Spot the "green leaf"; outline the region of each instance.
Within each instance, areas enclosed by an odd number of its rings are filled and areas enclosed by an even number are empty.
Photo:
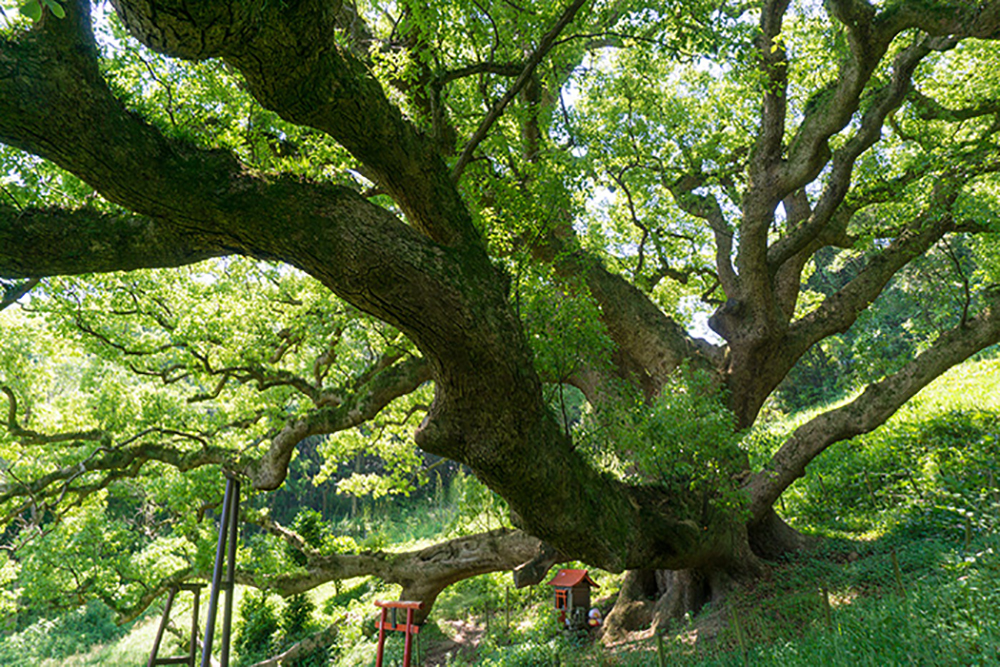
[[[20,7],[20,11],[21,13],[34,21],[40,20],[42,14],[42,10],[41,6],[37,0],[30,0]]]
[[[59,4],[58,0],[42,0],[42,3],[49,8],[53,15],[60,19],[65,18],[65,11],[61,4]]]

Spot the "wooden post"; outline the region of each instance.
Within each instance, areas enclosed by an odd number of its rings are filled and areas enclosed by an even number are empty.
[[[220,523],[216,558],[214,567],[205,638],[202,654],[201,667],[211,667],[211,656],[220,591],[224,587],[228,590],[223,620],[223,634],[221,658],[220,663],[221,667],[229,667],[229,636],[231,627],[232,604],[238,517],[239,498],[240,490],[239,481],[227,474],[227,480]],[[228,555],[228,573],[225,584],[223,584],[223,562],[227,552],[227,534],[231,534]]]
[[[410,663],[412,647],[413,634],[411,633],[411,629],[413,626],[413,616],[414,610],[411,608],[407,608],[406,624],[404,646],[404,655],[403,659],[404,667],[410,667]]]
[[[387,608],[382,606],[381,611],[379,625],[379,633],[376,658],[376,667],[382,667],[383,654],[384,650],[387,613]]]
[[[191,588],[194,596],[192,615],[191,636],[189,648],[189,667],[195,667],[195,663],[197,651],[199,624],[200,598],[202,585],[196,585]]]
[[[510,630],[510,586],[505,587],[505,620],[506,630],[509,636]]]

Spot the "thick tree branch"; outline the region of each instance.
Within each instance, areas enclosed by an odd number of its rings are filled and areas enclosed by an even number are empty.
[[[181,472],[212,464],[225,464],[233,458],[234,451],[218,447],[202,447],[188,451],[166,444],[145,442],[125,447],[101,446],[85,459],[50,472],[30,482],[7,484],[0,488],[0,505],[14,498],[28,496],[34,502],[55,498],[62,499],[67,493],[85,496],[107,486],[116,479],[126,476],[135,476],[143,465],[152,461],[166,463]],[[80,483],[100,472],[109,472],[111,476],[102,478],[98,483],[90,485]],[[21,510],[17,509],[4,518],[4,523]]]
[[[970,107],[952,108],[916,90],[911,90],[907,98],[912,101],[917,117],[923,120],[939,120],[951,122],[960,122],[982,117],[1000,114],[1000,102],[993,100],[980,100]]]
[[[764,81],[763,101],[760,126],[750,162],[751,190],[766,187],[773,171],[780,162],[783,148],[782,144],[786,120],[788,71],[787,54],[781,36],[784,15],[788,8],[788,0],[768,0],[762,8],[759,26],[760,30],[756,48]]]
[[[859,107],[861,95],[893,39],[904,30],[917,27],[932,38],[907,50],[930,48],[948,48],[960,39],[973,36],[985,39],[1000,38],[1000,3],[992,2],[979,6],[964,2],[945,1],[928,3],[906,2],[895,3],[880,12],[864,0],[838,0],[827,3],[828,10],[846,29],[852,57],[841,66],[836,82],[815,96],[788,149],[788,157],[780,178],[780,189],[782,193],[798,188],[816,176],[828,156],[827,141],[844,127]],[[897,61],[896,70],[912,70],[914,52]],[[908,82],[910,74],[896,71],[893,78]],[[893,82],[889,87],[899,89],[899,83]]]
[[[230,154],[168,139],[122,107],[100,76],[86,19],[87,4],[67,4],[68,22],[41,25],[16,42],[0,41],[0,140],[59,163],[120,205],[201,239],[205,243],[248,255],[288,261],[312,275],[348,302],[398,328],[415,343],[430,366],[435,382],[435,400],[416,437],[422,449],[470,465],[490,487],[508,499],[520,524],[574,556],[614,569],[652,560],[673,565],[716,557],[721,537],[695,529],[682,507],[648,499],[644,494],[600,475],[573,446],[545,405],[530,350],[508,299],[508,280],[489,260],[466,211],[439,160],[389,105],[378,85],[355,59],[334,43],[320,0],[308,0],[290,7],[249,2],[256,13],[250,21],[239,3],[118,2],[128,27],[165,51],[199,59],[218,54],[243,71],[255,95],[290,120],[328,130],[391,177],[415,226],[455,247],[444,247],[348,189],[311,183],[298,178],[248,174]],[[272,488],[283,479],[292,447],[318,425],[308,418],[288,427],[256,466],[242,466],[260,488]],[[323,422],[334,415],[321,409],[312,417]],[[647,500],[660,509],[652,513],[641,510]]]
[[[422,384],[431,379],[431,366],[424,358],[410,356],[380,369],[377,373],[367,374],[355,385],[342,392],[328,392],[327,399],[328,405],[309,412],[306,416],[288,423],[274,436],[267,451],[259,460],[249,464],[245,471],[258,489],[270,490],[278,487],[286,476],[288,463],[296,445],[308,436],[331,433],[348,429],[370,420],[392,401],[415,390]]]
[[[932,194],[924,212],[905,228],[888,247],[874,256],[855,278],[835,293],[827,297],[818,308],[790,325],[785,343],[795,358],[818,341],[836,332],[846,331],[861,313],[877,298],[893,275],[915,258],[923,254],[954,227],[955,223],[951,215],[951,209],[963,184],[976,175],[1000,170],[1000,160],[983,161],[971,168],[961,167],[941,176],[933,188]]]
[[[97,441],[105,437],[105,433],[100,430],[77,431],[52,434],[44,434],[33,430],[22,428],[17,419],[18,410],[16,396],[8,386],[0,386],[0,391],[6,395],[8,402],[8,415],[6,425],[8,433],[24,444],[31,445],[47,445],[65,443],[81,444],[81,441]]]
[[[446,587],[463,579],[490,572],[511,570],[532,560],[545,550],[540,540],[518,530],[499,529],[493,531],[456,538],[415,551],[395,553],[387,552],[365,552],[357,554],[339,554],[321,555],[314,552],[309,553],[305,571],[269,576],[253,576],[246,573],[241,578],[244,582],[288,596],[301,593],[327,582],[361,576],[375,576],[387,582],[402,585],[401,599],[419,600],[426,604],[421,616],[426,616],[437,596]],[[273,522],[266,522],[264,528],[273,530]]]
[[[973,3],[962,0],[938,0],[934,2],[922,2],[918,0],[906,0],[888,5],[877,18],[882,28],[886,33],[895,35],[909,28],[916,28],[932,36],[941,36],[972,37],[980,39],[1000,39],[1000,3],[993,1]],[[855,0],[859,5],[861,0]]]
[[[738,291],[727,292],[728,301],[712,320],[713,329],[731,343],[738,329],[727,324],[725,314],[739,308],[742,318],[754,321],[754,326],[742,328],[744,334],[751,332],[755,338],[773,335],[781,320],[768,275],[764,271],[768,236],[777,206],[784,196],[777,187],[782,167],[784,137],[787,119],[788,65],[786,50],[781,37],[784,15],[788,8],[788,0],[767,0],[761,10],[758,35],[754,45],[763,80],[762,103],[758,131],[748,163],[749,182],[741,199],[742,216],[739,226],[740,241],[735,262],[739,278]]]
[[[865,267],[846,285],[828,297],[816,308],[799,319],[760,339],[758,345],[734,345],[731,358],[733,370],[728,380],[740,389],[732,394],[732,407],[743,425],[751,425],[765,399],[773,391],[800,357],[815,343],[830,335],[847,330],[862,312],[871,305],[896,273],[915,258],[923,254],[947,233],[956,229],[951,210],[963,186],[976,176],[998,170],[1000,164],[991,153],[979,155],[979,162],[964,163],[937,177],[922,212],[897,233],[896,238],[882,250],[875,250]],[[728,313],[731,303],[714,314],[716,327],[745,327],[739,304]],[[824,240],[815,240],[800,253],[815,251]],[[837,226],[845,225],[848,218],[837,216]],[[866,193],[878,199],[877,191]],[[787,316],[782,312],[782,322]]]
[[[455,282],[464,279],[460,261],[489,262],[479,249],[448,257],[440,247],[348,189],[309,183],[291,177],[266,178],[247,173],[230,154],[165,139],[157,130],[124,110],[105,84],[86,46],[93,39],[88,32],[67,34],[60,23],[55,31],[44,25],[17,43],[0,41],[0,140],[52,160],[94,185],[104,196],[148,217],[155,230],[139,227],[155,244],[157,237],[181,239],[201,257],[226,251],[267,258],[281,258],[304,268],[357,306],[403,329],[402,320],[413,320],[415,312],[455,307],[456,290],[441,284],[443,275]],[[139,258],[114,254],[100,242],[125,240],[125,247],[140,247],[141,238],[128,239],[127,229],[105,237],[104,226],[94,229],[84,214],[65,228],[65,236],[78,235],[67,244],[57,243],[63,237],[39,235],[44,247],[23,245],[24,222],[33,218],[15,218],[7,208],[9,228],[2,251],[21,250],[0,264],[0,274],[53,274],[60,271],[103,271],[141,266]],[[487,269],[481,279],[496,285],[495,273]],[[440,327],[431,326],[427,335],[440,337]],[[163,251],[159,252],[187,257],[185,251]],[[146,256],[147,265],[157,264],[156,256]],[[42,252],[54,255],[48,260],[34,256]],[[95,238],[98,244],[79,246]],[[49,220],[49,230],[60,220]],[[394,316],[385,311],[401,308]],[[88,7],[80,0],[80,11]]]
[[[739,298],[740,291],[739,281],[732,264],[733,236],[717,198],[708,194],[695,194],[694,190],[705,185],[705,178],[689,175],[681,178],[670,185],[670,191],[678,205],[682,210],[706,221],[713,232],[716,246],[715,255],[716,271],[724,292],[730,298]]]
[[[309,0],[289,6],[245,0],[199,3],[196,10],[177,0],[114,0],[115,8],[129,30],[149,47],[169,55],[197,61],[219,56],[242,73],[253,96],[264,106],[290,122],[318,129],[330,135],[361,162],[377,185],[397,201],[411,223],[438,242],[453,246],[478,244],[478,234],[432,141],[418,133],[389,101],[377,80],[368,72],[364,62],[334,39],[341,29],[341,17],[322,0]]]
[[[965,324],[943,334],[930,347],[896,373],[867,387],[861,395],[846,405],[818,416],[797,429],[773,456],[765,468],[751,477],[746,487],[751,499],[751,513],[754,521],[763,518],[777,498],[796,479],[802,476],[808,463],[834,443],[871,431],[883,423],[900,407],[920,390],[951,367],[967,359],[977,352],[1000,341],[1000,300],[994,299],[988,308]]]
[[[12,305],[29,292],[41,282],[41,278],[32,278],[30,279],[11,283],[4,286],[4,281],[0,281],[0,286],[4,287],[3,293],[0,297],[0,311],[1,311]]]
[[[505,63],[482,62],[470,64],[460,68],[444,72],[436,76],[434,80],[435,84],[442,86],[457,80],[471,76],[476,76],[482,74],[491,74],[508,77],[518,77],[524,72],[526,67],[524,63]]]
[[[770,272],[774,274],[792,257],[797,255],[822,233],[849,192],[854,164],[857,159],[879,139],[886,117],[900,106],[906,97],[914,70],[925,57],[934,50],[940,50],[954,46],[956,41],[922,40],[899,53],[895,58],[891,82],[873,95],[873,99],[861,119],[859,128],[845,145],[833,154],[832,169],[825,188],[807,221],[769,248],[767,258]]]
[[[952,11],[950,30],[933,29],[929,37],[903,51],[895,60],[892,81],[878,93],[862,118],[858,132],[833,157],[833,167],[827,187],[808,222],[767,250],[766,240],[778,202],[816,178],[830,159],[829,139],[844,128],[860,107],[861,97],[890,44],[899,32],[922,22],[911,12],[891,9],[881,15],[864,0],[842,0],[828,3],[829,12],[845,26],[852,55],[841,66],[836,81],[815,94],[806,106],[805,115],[783,157],[781,151],[784,123],[783,48],[772,36],[780,33],[779,6],[767,6],[762,14],[762,58],[771,89],[765,90],[761,129],[751,162],[751,182],[743,201],[743,218],[737,265],[745,287],[744,303],[731,305],[741,309],[740,319],[755,321],[754,327],[743,327],[743,332],[753,332],[754,340],[780,336],[790,314],[773,292],[771,278],[794,257],[793,268],[804,266],[804,254],[820,246],[816,244],[847,193],[855,160],[878,139],[886,116],[903,101],[914,68],[929,51],[950,48],[961,37],[977,30],[985,34],[991,21],[966,10],[960,13],[960,21]],[[723,332],[737,330],[725,322],[727,313],[720,311],[718,321]],[[788,285],[790,271],[781,280]]]
[[[704,370],[716,371],[723,351],[703,341],[696,341],[679,325],[671,319],[642,292],[619,275],[612,273],[597,259],[579,247],[572,229],[566,229],[551,233],[534,245],[533,252],[537,259],[552,263],[558,274],[566,278],[583,280],[600,306],[603,320],[611,337],[624,353],[650,377],[655,391],[665,383],[675,369],[685,360]]]
[[[20,211],[0,203],[0,275],[8,277],[35,277],[142,268],[171,267],[185,265],[226,254],[226,250],[221,246],[157,223],[149,218],[127,214],[107,214],[88,209],[28,209]]]
[[[493,531],[455,538],[419,550],[406,552],[364,552],[356,554],[321,554],[313,550],[303,550],[309,555],[306,567],[290,573],[275,575],[238,571],[235,577],[238,583],[275,592],[285,597],[303,593],[327,582],[365,576],[372,576],[403,587],[402,599],[418,600],[426,602],[418,623],[429,613],[438,594],[447,586],[467,578],[491,572],[512,571],[523,564],[538,562],[533,571],[534,577],[522,577],[519,586],[538,583],[552,565],[560,561],[560,557],[538,539],[518,530],[499,529]],[[170,587],[196,578],[209,578],[210,572],[183,568],[151,586],[132,604],[124,605],[108,599],[109,606],[116,611],[119,625],[134,620]],[[287,540],[290,532],[263,515],[252,519],[266,530]]]
[[[743,214],[736,265],[743,284],[743,295],[717,312],[715,322],[724,336],[741,335],[742,341],[730,340],[749,354],[784,334],[788,319],[771,282],[778,270],[794,257],[794,266],[804,266],[803,253],[818,247],[817,241],[847,192],[854,160],[877,140],[886,115],[903,101],[914,66],[931,50],[949,48],[972,33],[995,35],[998,10],[991,4],[980,12],[964,4],[959,13],[947,2],[932,6],[927,15],[936,14],[935,22],[924,20],[910,3],[896,3],[881,12],[864,0],[835,0],[827,4],[828,12],[844,26],[851,55],[841,64],[836,80],[814,94],[805,107],[803,118],[786,150],[783,146],[786,106],[784,48],[779,39],[784,3],[768,3],[762,11],[759,51],[766,82],[760,128],[750,164],[750,182],[742,201]],[[904,51],[895,62],[893,81],[878,95],[861,120],[859,131],[835,157],[831,180],[811,219],[769,251],[767,242],[777,206],[785,197],[813,181],[830,160],[829,139],[846,127],[861,106],[861,100],[893,39],[903,30],[920,26],[931,35]],[[952,10],[948,21],[935,25],[946,13],[946,6]]]

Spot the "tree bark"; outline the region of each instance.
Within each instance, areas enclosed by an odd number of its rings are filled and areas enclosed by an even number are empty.
[[[517,523],[566,554],[614,571],[643,564],[682,568],[722,558],[730,540],[726,528],[699,526],[695,508],[652,487],[632,487],[597,472],[586,462],[545,406],[529,348],[508,298],[506,276],[491,263],[482,245],[468,239],[468,212],[454,210],[457,193],[436,162],[418,166],[420,150],[409,151],[385,178],[409,181],[411,171],[425,169],[401,197],[412,227],[346,189],[287,178],[267,179],[245,172],[232,155],[171,140],[123,109],[103,80],[96,64],[87,3],[77,0],[65,22],[44,21],[22,40],[0,42],[0,139],[47,158],[82,177],[108,198],[152,220],[157,231],[211,252],[219,247],[246,255],[287,261],[311,274],[349,302],[404,331],[428,361],[435,384],[435,401],[416,438],[424,450],[467,464],[490,487],[508,500]],[[359,131],[350,95],[308,111],[281,80],[287,70],[275,68],[245,72],[256,94],[289,118],[329,130],[375,168],[416,140],[351,54],[333,50],[295,67],[298,76],[324,77],[335,91],[355,90],[371,108],[372,124]],[[126,22],[154,47],[195,59],[218,54],[247,69],[250,50],[284,63],[300,39],[325,41],[301,23],[315,18],[305,3],[267,19],[265,31],[248,38],[237,11],[230,30],[212,21],[232,18],[221,7],[189,15],[170,3],[118,3]],[[20,237],[20,222],[10,221],[10,244],[0,249],[0,264],[7,274],[36,276],[67,270],[58,251],[41,257]],[[82,226],[67,215],[65,233],[98,242],[120,240],[122,232]],[[260,477],[260,488],[272,488],[282,477]],[[296,39],[281,41],[272,32],[285,30]],[[86,254],[74,271],[88,270]],[[54,113],[53,109],[73,109],[73,114]]]
[[[285,597],[303,593],[328,582],[366,576],[376,577],[385,582],[402,586],[401,599],[421,601],[425,607],[416,614],[416,622],[423,622],[432,609],[437,596],[448,586],[462,580],[485,573],[515,570],[523,565],[542,560],[549,564],[542,569],[536,565],[532,577],[514,578],[517,587],[537,584],[556,560],[550,560],[553,550],[536,538],[517,530],[502,529],[455,538],[419,550],[406,552],[365,552],[354,554],[321,554],[307,546],[300,537],[264,517],[258,522],[267,530],[281,537],[307,555],[305,568],[293,572],[271,575],[242,571],[236,572],[236,581],[241,584],[275,592]],[[170,576],[147,590],[134,604],[124,607],[110,598],[105,601],[118,613],[117,622],[121,624],[135,619],[171,586],[193,579],[210,577],[211,573],[185,569]]]

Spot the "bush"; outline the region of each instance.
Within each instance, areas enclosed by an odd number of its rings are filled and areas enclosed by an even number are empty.
[[[238,665],[248,665],[259,661],[272,655],[274,647],[274,637],[279,628],[278,619],[265,591],[248,591],[242,597],[239,608],[239,618],[236,623],[233,645],[235,652],[238,656]]]
[[[316,608],[315,604],[304,593],[290,597],[287,601],[281,615],[280,624],[285,641],[290,642],[301,638],[307,634],[311,625],[312,615]]]
[[[324,539],[323,529],[324,523],[322,515],[317,511],[307,508],[303,508],[298,512],[292,525],[292,530],[302,537],[306,544],[313,548],[319,548],[323,545]],[[305,554],[286,542],[285,547],[286,555],[295,565],[304,566],[307,561]]]

